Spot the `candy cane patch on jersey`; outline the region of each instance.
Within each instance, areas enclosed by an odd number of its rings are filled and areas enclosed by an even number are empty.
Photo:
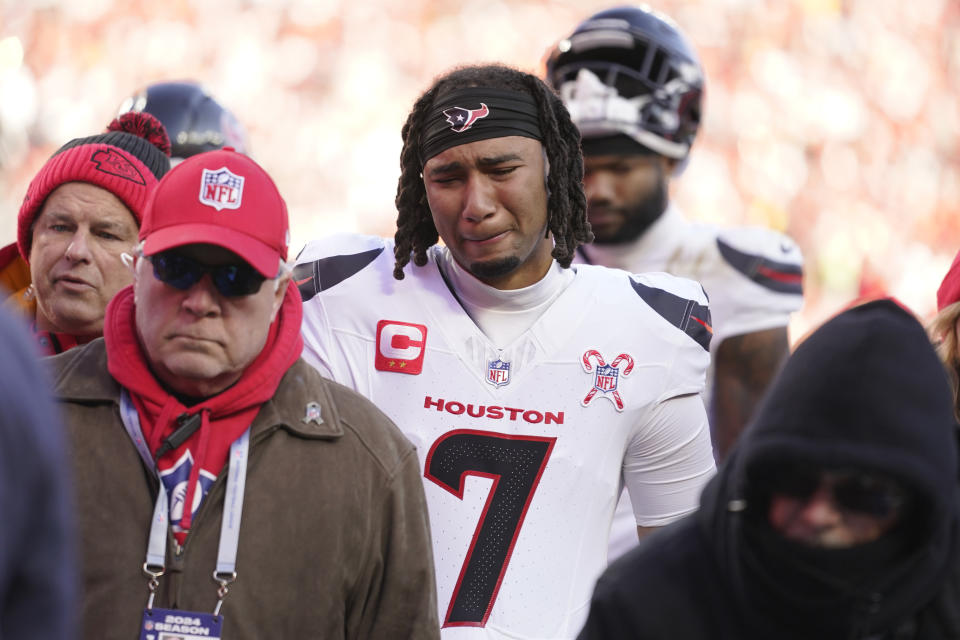
[[[376,370],[415,375],[420,374],[423,366],[427,329],[425,325],[389,320],[381,320],[377,323],[375,366]]]
[[[595,350],[588,350],[582,355],[581,362],[586,373],[594,373],[594,386],[588,392],[580,404],[587,407],[600,391],[602,397],[606,397],[612,402],[618,411],[622,411],[624,405],[618,389],[620,375],[627,376],[632,372],[634,365],[634,359],[627,354],[621,353],[608,365],[600,353]],[[597,366],[595,372],[591,363],[591,359],[596,359]],[[627,363],[621,372],[620,368],[621,363]]]

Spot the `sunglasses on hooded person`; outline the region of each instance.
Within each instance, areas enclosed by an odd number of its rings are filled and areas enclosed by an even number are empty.
[[[910,504],[910,492],[898,481],[888,476],[860,470],[834,470],[790,465],[777,470],[767,479],[765,489],[768,495],[780,495],[806,501],[823,488],[829,491],[837,508],[848,513],[871,516],[882,519],[902,513]]]

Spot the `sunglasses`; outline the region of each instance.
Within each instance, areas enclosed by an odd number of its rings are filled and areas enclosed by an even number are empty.
[[[257,293],[266,278],[247,263],[243,262],[230,264],[212,265],[204,264],[173,250],[158,253],[147,257],[153,265],[153,271],[156,279],[179,290],[187,290],[202,279],[204,275],[209,273],[215,287],[220,294],[226,297],[239,297]]]
[[[767,489],[769,493],[783,495],[800,500],[807,500],[823,487],[829,490],[837,507],[845,512],[885,519],[902,511],[909,500],[908,492],[898,483],[892,479],[860,472],[837,472],[814,469],[801,469],[791,468],[780,472],[769,479]]]

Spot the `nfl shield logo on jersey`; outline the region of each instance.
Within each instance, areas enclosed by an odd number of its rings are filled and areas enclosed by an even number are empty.
[[[594,384],[580,404],[587,407],[599,391],[602,396],[611,400],[618,411],[622,411],[624,406],[622,399],[618,390],[619,377],[621,373],[625,377],[631,373],[634,366],[634,359],[627,354],[621,352],[608,366],[600,353],[595,350],[588,350],[583,355],[581,361],[585,372],[594,374]],[[595,373],[591,364],[591,359],[595,359],[597,363]],[[626,367],[621,371],[619,367],[625,361]]]
[[[500,359],[488,363],[487,377],[486,380],[489,384],[499,387],[507,385],[510,381],[510,370],[511,366],[509,362],[505,362]]]
[[[213,207],[219,211],[225,209],[237,209],[241,206],[244,182],[244,177],[235,174],[225,167],[215,170],[203,169],[199,199],[202,204]]]
[[[612,392],[617,390],[619,373],[619,369],[613,367],[608,365],[599,365],[597,368],[594,385],[596,389],[604,393]]]

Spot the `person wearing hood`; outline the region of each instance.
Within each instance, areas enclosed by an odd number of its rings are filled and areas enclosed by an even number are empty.
[[[920,322],[895,302],[885,298],[841,312],[801,343],[776,379],[748,430],[701,496],[701,510],[650,538],[606,570],[596,585],[588,619],[579,639],[628,638],[642,639],[757,638],[799,639],[910,638],[939,639],[960,637],[960,596],[958,592],[958,553],[960,514],[952,398],[945,374]]]

